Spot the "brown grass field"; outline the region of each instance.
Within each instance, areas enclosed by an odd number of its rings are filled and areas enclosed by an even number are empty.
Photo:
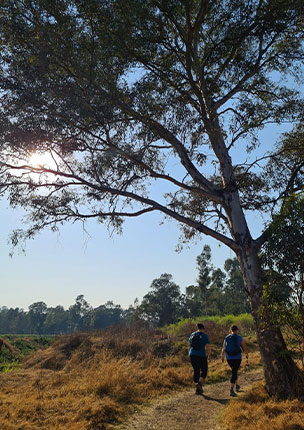
[[[233,399],[225,409],[223,417],[223,430],[229,430],[234,429],[233,424],[238,423],[235,427],[238,430],[304,430],[304,402],[299,400],[285,401],[276,402],[270,399],[264,387],[264,382],[259,382],[247,393],[239,399]]]
[[[118,327],[95,333],[82,333],[59,337],[49,348],[33,353],[25,359],[21,369],[5,374],[1,373],[0,404],[0,430],[110,430],[140,407],[148,405],[150,400],[167,393],[172,393],[192,385],[192,370],[187,357],[187,340],[195,325],[191,323],[182,326],[173,332],[149,329],[141,325],[132,328]],[[298,400],[281,402],[275,402],[269,398],[263,387],[263,383],[259,383],[240,398],[231,401],[224,411],[221,427],[225,430],[304,430],[304,403]],[[207,383],[228,380],[229,368],[219,360],[222,341],[227,331],[227,327],[208,321],[205,325],[212,344],[213,356],[209,366]],[[261,365],[255,337],[249,329],[245,337],[250,353],[249,370]]]
[[[25,361],[21,370],[6,374],[1,374],[0,407],[1,430],[87,430],[110,429],[115,423],[120,422],[137,407],[148,403],[150,399],[168,392],[178,390],[192,384],[192,370],[187,357],[187,339],[194,327],[190,325],[174,335],[168,336],[164,331],[150,330],[140,326],[132,329],[124,328],[114,328],[94,334],[78,334],[61,337],[47,349],[32,354]],[[213,344],[214,358],[210,364],[208,383],[226,379],[228,374],[228,367],[219,361],[220,346],[226,328],[221,329],[210,323],[207,331]],[[260,364],[258,352],[253,352],[251,361],[255,366]],[[257,349],[253,336],[247,340],[251,350]]]

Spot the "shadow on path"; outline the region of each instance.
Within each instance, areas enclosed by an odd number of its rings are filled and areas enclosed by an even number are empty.
[[[204,394],[202,394],[202,398],[203,396],[205,400],[209,400],[214,401],[223,405],[226,405],[229,401],[229,399],[220,399],[208,396]]]

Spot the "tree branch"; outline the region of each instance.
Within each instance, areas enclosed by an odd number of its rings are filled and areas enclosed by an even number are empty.
[[[206,235],[213,237],[226,245],[236,252],[238,248],[238,246],[234,240],[202,224],[180,214],[153,200],[125,190],[121,190],[104,185],[104,186],[90,182],[80,176],[51,169],[42,167],[38,168],[33,168],[27,165],[19,166],[10,166],[5,163],[1,163],[13,169],[28,169],[29,171],[33,171],[37,173],[47,173],[55,175],[57,177],[62,177],[77,180],[77,183],[72,182],[72,185],[84,185],[102,194],[109,194],[113,196],[122,196],[141,203],[162,213],[174,219],[183,224],[185,224],[197,230]],[[45,187],[49,186],[45,183]]]
[[[216,112],[218,108],[225,104],[229,100],[237,93],[241,90],[244,83],[249,79],[263,66],[270,60],[264,60],[267,62],[263,62],[261,67],[261,61],[263,56],[274,43],[277,36],[276,34],[271,41],[267,45],[264,49],[262,48],[263,44],[263,40],[260,35],[260,41],[258,51],[258,56],[254,64],[249,72],[243,76],[235,86],[224,96],[213,104],[213,111]],[[270,57],[273,58],[275,57]]]

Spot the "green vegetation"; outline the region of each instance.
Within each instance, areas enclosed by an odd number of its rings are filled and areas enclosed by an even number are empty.
[[[269,238],[261,250],[261,259],[263,263],[264,275],[265,281],[263,291],[263,305],[260,311],[261,315],[266,314],[271,318],[273,324],[279,327],[284,327],[285,335],[295,357],[300,360],[303,370],[304,368],[304,246],[304,197],[299,194],[295,194],[289,198],[285,198],[280,212],[274,215],[268,229]],[[295,136],[289,138],[285,143],[289,151],[295,152],[294,142]],[[296,152],[300,152],[299,148]]]
[[[233,323],[234,324],[237,325],[244,334],[249,335],[254,333],[254,322],[253,318],[251,314],[245,314],[235,315],[229,314],[231,315],[219,316],[212,316],[206,317],[204,316],[193,318],[182,319],[175,324],[172,324],[165,328],[166,332],[170,334],[177,334],[182,331],[184,331],[184,326],[188,327],[190,323],[194,326],[197,322],[201,322],[205,323],[208,322],[212,322],[219,325],[224,326],[227,331]]]
[[[0,340],[1,347],[0,350],[0,372],[7,373],[11,372],[16,369],[21,368],[23,360],[30,354],[38,350],[45,349],[49,347],[55,339],[55,337],[45,336],[33,336],[11,335],[4,335]]]

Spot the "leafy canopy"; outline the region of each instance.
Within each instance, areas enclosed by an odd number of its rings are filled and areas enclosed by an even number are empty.
[[[2,0],[0,8],[1,29],[0,128],[0,191],[8,193],[11,205],[27,208],[29,228],[26,232],[16,231],[12,238],[14,245],[23,237],[31,237],[42,228],[50,225],[54,230],[63,222],[95,218],[101,222],[107,221],[119,230],[125,216],[136,216],[156,210],[180,222],[187,240],[198,232],[210,235],[235,250],[238,239],[233,230],[229,203],[233,193],[238,192],[242,209],[268,210],[270,205],[275,204],[284,192],[293,192],[293,184],[303,188],[303,164],[292,170],[279,186],[263,171],[266,161],[258,161],[252,151],[259,145],[258,132],[268,123],[297,122],[303,117],[303,98],[295,83],[300,82],[303,53],[303,0],[146,0],[58,0],[50,2],[43,0]],[[50,155],[49,163],[31,164],[30,157],[32,153]],[[250,153],[247,159],[230,160],[235,150],[244,155],[245,146]]]

